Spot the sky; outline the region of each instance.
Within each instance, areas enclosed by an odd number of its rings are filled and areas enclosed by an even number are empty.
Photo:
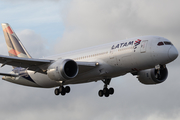
[[[0,0],[0,23],[8,22],[16,32],[21,41],[32,56],[32,57],[37,58],[83,48],[115,41],[133,37],[148,35],[156,35],[164,37],[170,40],[180,52],[180,14],[179,0],[115,0],[43,0]],[[14,84],[4,81],[0,81],[0,119],[7,120],[12,120],[16,119],[21,120],[37,120],[42,119],[47,120],[52,119],[75,120],[130,120],[138,119],[143,120],[180,120],[180,83],[178,74],[180,70],[180,61],[179,56],[175,61],[167,65],[169,74],[166,81],[157,85],[144,85],[139,82],[136,77],[129,74],[112,79],[110,86],[115,89],[114,95],[107,98],[100,98],[97,94],[99,90],[103,88],[103,84],[101,81],[76,85],[70,85],[71,89],[71,93],[64,96],[54,96],[54,88],[48,89],[27,87]],[[0,54],[4,55],[8,55],[2,29],[0,31]],[[9,72],[12,67],[6,66],[0,69],[0,72]]]

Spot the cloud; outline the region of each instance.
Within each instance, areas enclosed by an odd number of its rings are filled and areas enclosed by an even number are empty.
[[[20,2],[41,2],[45,1],[54,2],[63,1],[61,0],[16,0],[16,2],[13,0],[0,0],[2,1],[9,2],[13,3],[11,2],[15,3]]]
[[[40,35],[31,30],[27,29],[26,29],[22,31],[18,34],[19,38],[24,45],[27,50],[31,55],[32,57],[39,58],[44,57],[50,55],[51,55],[52,51],[50,49],[46,49],[47,44],[47,40]]]
[[[57,41],[61,41],[57,45],[56,50],[62,52],[76,49],[100,44],[132,37],[135,37],[145,35],[157,35],[166,37],[173,40],[177,43],[177,37],[179,29],[179,21],[180,17],[178,15],[178,6],[179,1],[173,1],[175,2],[167,1],[163,1],[161,0],[157,1],[151,0],[153,1],[147,1],[135,0],[137,1],[129,0],[124,0],[118,1],[120,0],[115,0],[112,2],[108,0],[103,1],[99,0],[95,1],[79,0],[75,0],[77,1],[72,1],[70,5],[64,10],[64,14],[66,14],[63,19],[65,23],[65,29],[63,37],[58,39]],[[63,47],[58,47],[60,45]]]
[[[18,4],[17,0],[15,3],[8,3],[4,1],[0,6],[1,8],[2,6],[0,14],[2,17],[0,21],[7,22],[15,23],[16,25],[19,24],[23,25],[24,26],[28,26],[25,24],[30,24],[30,22],[32,26],[50,23],[52,24],[54,23],[58,23],[60,20],[61,22],[60,15],[55,11],[58,11],[59,10],[57,6],[54,4],[58,4],[59,3],[49,2],[48,1],[41,3],[43,2],[36,2],[38,3],[30,2],[24,2],[26,1],[20,2]],[[3,7],[7,5],[10,8]],[[53,6],[55,7],[52,7]],[[4,16],[5,15],[7,16]]]

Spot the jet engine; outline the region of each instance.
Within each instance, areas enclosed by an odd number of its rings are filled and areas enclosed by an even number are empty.
[[[48,67],[47,72],[48,77],[53,80],[58,81],[63,81],[74,78],[77,76],[78,72],[79,71],[78,66],[76,62],[70,59],[63,59],[59,60],[53,63]]]
[[[165,81],[168,75],[168,71],[166,67],[160,66],[160,68],[158,69],[154,68],[140,71],[139,73],[138,71],[138,77],[137,77],[140,82],[144,84],[157,84],[161,83]]]

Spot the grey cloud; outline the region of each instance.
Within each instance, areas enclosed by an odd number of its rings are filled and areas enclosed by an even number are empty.
[[[27,29],[22,31],[18,34],[19,38],[24,45],[25,47],[32,56],[33,57],[38,58],[43,57],[49,55],[51,55],[52,51],[50,49],[46,49],[47,41],[45,38],[41,37],[42,36],[37,34],[33,31]]]
[[[126,1],[124,0],[111,2],[107,0],[102,2],[101,0],[97,1],[83,1],[80,0],[76,1],[72,1],[72,2],[65,11],[66,15],[63,19],[65,22],[65,30],[64,34],[62,38],[58,39],[59,43],[65,47],[57,48],[58,51],[66,51],[76,49],[83,47],[86,47],[103,43],[107,42],[116,41],[122,39],[139,36],[146,35],[157,35],[166,37],[170,39],[175,39],[174,32],[178,33],[179,29],[179,21],[180,17],[178,15],[178,5],[179,1],[161,1],[163,0],[155,1],[144,1],[138,0],[134,1],[130,0]],[[69,49],[68,45],[74,46]]]
[[[17,1],[11,0],[0,0],[2,1],[14,3],[20,2],[24,1],[22,2],[39,2],[46,1],[55,2],[62,1],[60,0],[15,0]]]

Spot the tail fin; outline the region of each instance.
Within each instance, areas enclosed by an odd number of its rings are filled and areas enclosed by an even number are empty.
[[[23,45],[17,36],[8,23],[2,23],[2,26],[6,42],[8,50],[9,56],[18,57],[27,58],[31,58],[30,54],[28,53]]]

